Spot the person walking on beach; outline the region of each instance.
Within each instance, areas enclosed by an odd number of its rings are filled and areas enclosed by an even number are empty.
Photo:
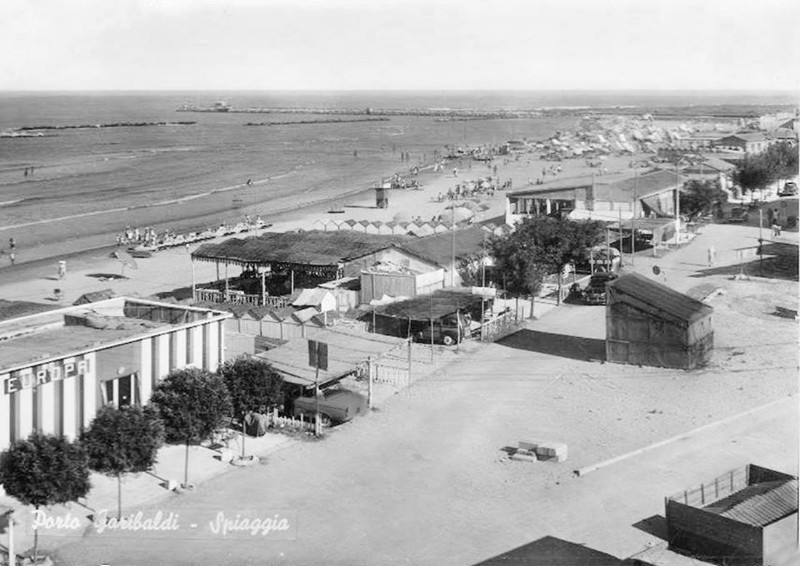
[[[15,253],[12,248],[9,254],[9,257],[11,266],[14,266],[15,264],[16,257]]]
[[[58,262],[58,276],[59,280],[64,279],[65,279],[66,275],[66,261],[63,261],[63,260]]]
[[[14,252],[16,247],[16,243],[14,238],[12,237],[10,238],[9,239],[9,248],[11,252]]]
[[[714,265],[715,261],[715,248],[711,245],[708,249],[708,267],[712,267]]]

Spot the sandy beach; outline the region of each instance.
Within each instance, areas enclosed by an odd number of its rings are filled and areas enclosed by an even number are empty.
[[[83,293],[110,288],[121,294],[144,296],[192,285],[190,254],[200,243],[154,252],[151,258],[136,258],[137,269],[126,267],[109,255],[116,249],[112,234],[79,239],[84,250],[76,252],[76,239],[69,238],[44,246],[19,251],[17,265],[11,266],[7,255],[0,256],[0,297],[9,300],[52,301],[56,287],[63,291],[62,304],[70,304]],[[377,208],[374,191],[370,188],[343,197],[315,196],[312,203],[302,201],[288,211],[263,217],[271,231],[312,230],[332,230],[346,221],[382,221],[422,219],[426,221],[439,216],[444,220],[450,219],[452,201],[437,202],[438,194],[445,194],[457,184],[492,176],[495,164],[500,185],[510,179],[512,189],[526,187],[532,179],[541,177],[542,169],[551,167],[553,162],[540,160],[533,154],[520,154],[517,159],[513,156],[499,156],[488,166],[483,162],[465,158],[448,163],[443,171],[434,173],[429,167],[418,174],[419,189],[394,189],[389,192],[388,208]],[[497,190],[492,197],[484,194],[479,201],[488,207],[473,218],[474,222],[503,216],[505,208],[505,192]],[[561,172],[547,179],[587,175],[596,170],[588,167],[582,159],[560,161]],[[211,281],[217,276],[212,266],[199,262],[195,267],[195,281],[199,283]],[[609,174],[625,170],[630,162],[630,158],[612,157],[606,163]],[[60,259],[68,262],[68,277],[64,280],[57,280],[57,264]],[[209,216],[207,226],[215,226],[231,217],[226,209],[217,216]],[[331,207],[344,209],[342,213],[330,214]],[[108,275],[125,275],[123,279],[102,277]],[[453,174],[453,167],[458,168],[458,175]],[[241,237],[255,233],[234,236]]]

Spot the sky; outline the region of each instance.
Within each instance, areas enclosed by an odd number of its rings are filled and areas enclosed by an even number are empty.
[[[800,20],[800,1],[790,0],[3,0],[0,6],[0,90],[586,90],[731,90],[800,92],[800,35],[793,31]]]

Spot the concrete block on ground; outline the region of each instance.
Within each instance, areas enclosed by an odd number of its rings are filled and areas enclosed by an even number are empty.
[[[543,443],[541,441],[536,440],[532,441],[519,441],[518,445],[520,450],[535,451],[538,446]]]
[[[515,453],[509,459],[516,461],[533,462],[537,462],[538,460],[537,456],[527,454]]]

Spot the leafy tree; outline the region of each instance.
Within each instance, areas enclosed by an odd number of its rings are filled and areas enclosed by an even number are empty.
[[[269,407],[282,404],[284,397],[284,384],[281,375],[273,369],[267,361],[257,358],[240,357],[226,362],[219,368],[217,373],[222,377],[231,397],[233,415],[238,416],[258,410],[262,407]]]
[[[726,193],[719,188],[718,182],[714,181],[689,180],[685,186],[685,190],[681,192],[680,205],[680,213],[692,216],[709,212],[717,202],[724,201],[727,197]]]
[[[66,437],[33,433],[26,439],[17,441],[0,455],[0,481],[7,493],[25,505],[33,505],[38,512],[40,507],[67,503],[86,496],[91,486],[89,479],[88,457],[84,447],[78,442],[70,442]],[[36,561],[38,548],[38,530],[34,530],[33,556]]]
[[[155,409],[150,406],[143,408],[136,406],[117,408],[109,405],[100,409],[87,431],[82,436],[82,441],[88,455],[90,468],[104,474],[116,477],[118,490],[118,517],[121,516],[122,501],[121,490],[121,479],[123,474],[147,471],[155,464],[158,450],[163,443],[164,435],[164,428]]]
[[[733,177],[734,181],[745,191],[751,191],[763,189],[776,179],[776,172],[773,164],[768,161],[763,155],[746,156],[734,172]]]
[[[493,238],[490,243],[491,253],[495,260],[495,269],[505,277],[507,290],[513,294],[535,296],[539,291],[544,277],[549,273],[559,272],[567,263],[583,261],[587,258],[589,249],[603,240],[604,224],[598,221],[577,221],[548,217],[527,217],[516,227],[515,231],[507,235]]]
[[[165,437],[167,442],[186,443],[184,485],[188,485],[188,470],[189,446],[204,441],[225,424],[225,419],[231,415],[232,407],[229,393],[221,377],[197,368],[186,368],[172,371],[154,390],[151,401],[157,409],[165,427]]]
[[[781,142],[770,145],[761,157],[768,167],[774,174],[774,180],[779,180],[792,178],[798,175],[798,149],[791,144],[786,142]]]

